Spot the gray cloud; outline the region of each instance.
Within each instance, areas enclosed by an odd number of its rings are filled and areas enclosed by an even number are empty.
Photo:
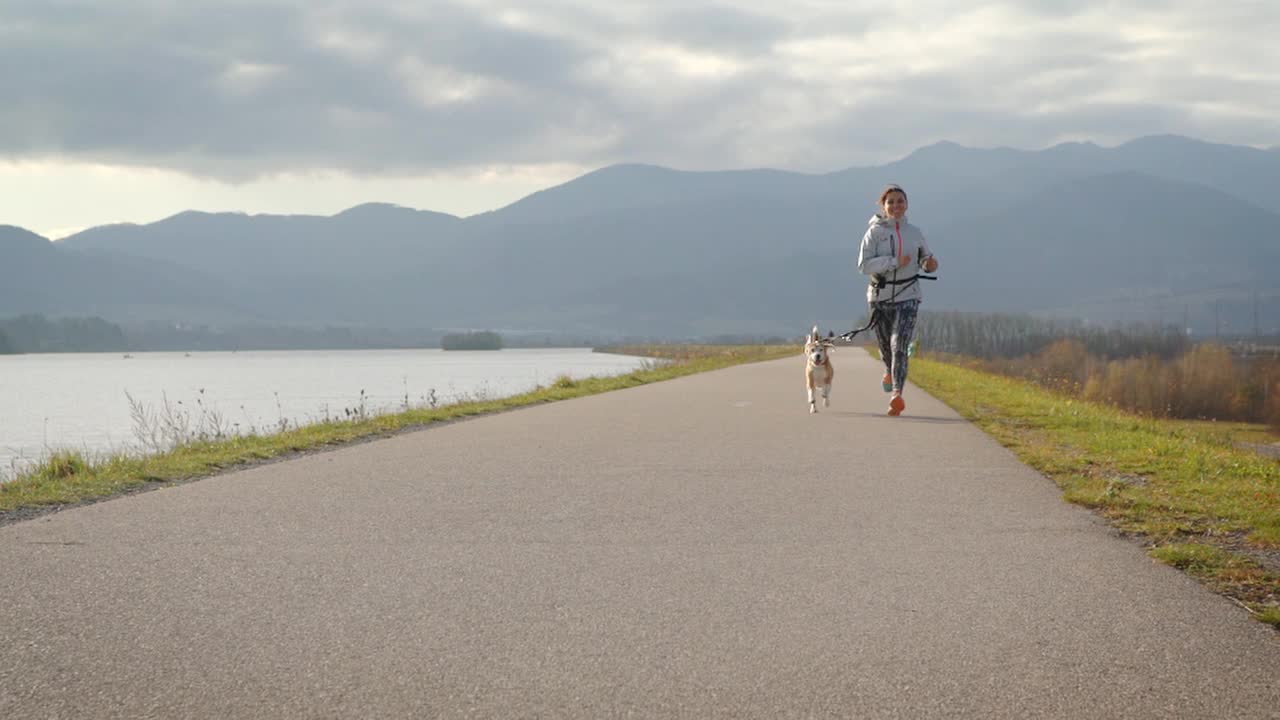
[[[881,160],[942,138],[978,145],[1044,146],[1065,137],[1114,141],[1157,132],[1181,132],[1219,141],[1279,145],[1280,53],[1268,39],[1280,35],[1280,10],[1259,2],[1216,10],[1196,2],[994,3],[964,7],[937,0],[902,9],[878,3],[848,10],[819,0],[795,0],[784,12],[773,4],[629,3],[601,11],[584,0],[501,5],[497,0],[305,3],[61,2],[10,0],[0,10],[0,157],[54,157],[175,169],[201,176],[243,180],[279,172],[330,168],[360,173],[411,174],[493,164],[653,162],[691,168],[763,166],[820,171]]]
[[[655,35],[693,47],[704,48],[740,55],[767,55],[774,43],[788,36],[792,29],[792,21],[788,16],[770,17],[725,5],[711,4],[706,6],[682,7],[660,15],[654,24]]]

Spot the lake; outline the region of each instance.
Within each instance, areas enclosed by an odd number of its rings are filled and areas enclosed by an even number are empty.
[[[141,449],[136,409],[152,415],[151,428],[161,416],[193,425],[214,423],[233,432],[273,432],[283,424],[303,424],[363,411],[370,414],[465,400],[504,397],[549,384],[562,375],[578,378],[622,374],[646,365],[648,359],[572,349],[505,349],[500,351],[384,350],[316,351],[243,351],[229,352],[0,355],[0,477],[11,476],[22,466],[47,454],[47,449],[68,448],[91,453]]]

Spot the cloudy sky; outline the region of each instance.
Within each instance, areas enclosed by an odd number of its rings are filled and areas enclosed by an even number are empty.
[[[1276,0],[1079,0],[859,2],[818,0],[707,2],[677,0],[0,0],[0,224],[16,224],[52,237],[108,222],[151,222],[185,209],[331,214],[364,201],[383,201],[463,215],[483,212],[612,162],[644,162],[691,170],[769,167],[816,173],[885,162],[943,138],[977,147],[1043,148],[1070,139],[1113,145],[1147,134],[1175,133],[1217,142],[1265,147],[1280,145],[1280,8]]]

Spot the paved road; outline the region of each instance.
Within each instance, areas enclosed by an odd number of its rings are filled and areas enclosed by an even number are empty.
[[[832,409],[807,415],[800,357],[477,419],[111,501],[0,528],[0,718],[415,717],[1280,718],[1280,637],[1231,603],[1149,558],[1083,510],[1062,503],[1057,489],[939,403],[912,388],[906,417],[885,418],[875,363],[859,351],[840,351]]]

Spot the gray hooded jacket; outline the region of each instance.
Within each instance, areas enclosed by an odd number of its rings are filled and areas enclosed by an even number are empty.
[[[897,221],[879,214],[870,217],[868,229],[861,242],[858,260],[858,270],[867,276],[880,275],[890,282],[907,280],[922,272],[921,261],[932,255],[924,236],[919,228],[909,223],[905,216]],[[889,284],[877,291],[873,284],[869,285],[867,296],[869,302],[897,302],[923,299],[919,281],[897,285]],[[906,254],[912,260],[904,267],[898,268],[897,255]]]

